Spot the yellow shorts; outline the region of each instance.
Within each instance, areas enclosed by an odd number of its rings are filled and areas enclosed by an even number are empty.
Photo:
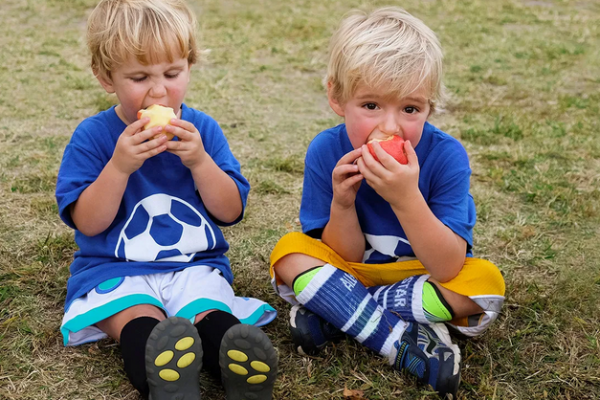
[[[282,237],[273,250],[270,259],[270,271],[273,286],[282,298],[293,304],[298,304],[292,290],[276,276],[273,266],[283,257],[295,253],[305,254],[323,261],[354,276],[367,287],[393,284],[411,276],[429,274],[421,262],[415,259],[385,264],[370,264],[347,262],[329,247],[320,241],[298,232],[291,232]],[[464,266],[456,277],[450,281],[440,284],[447,289],[470,298],[485,310],[476,326],[468,326],[474,323],[466,319],[454,327],[467,336],[475,336],[480,334],[497,318],[504,300],[505,288],[504,280],[498,268],[489,261],[475,258],[466,258]]]

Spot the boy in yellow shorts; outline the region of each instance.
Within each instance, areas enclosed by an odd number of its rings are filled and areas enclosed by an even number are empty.
[[[330,107],[346,122],[318,134],[307,149],[300,217],[303,233],[289,233],[279,241],[271,256],[271,274],[275,288],[282,297],[293,304],[290,324],[293,339],[300,352],[315,353],[329,341],[346,334],[385,357],[396,370],[405,370],[443,395],[456,396],[460,379],[460,350],[451,340],[447,326],[469,337],[481,334],[497,317],[504,299],[504,281],[497,267],[487,261],[472,257],[473,229],[476,217],[474,201],[469,192],[471,171],[467,154],[458,141],[426,121],[443,99],[442,68],[442,51],[436,35],[421,21],[399,8],[383,8],[369,14],[357,13],[346,18],[332,37],[326,82]],[[383,150],[379,143],[372,144],[375,158],[366,144],[373,140],[385,140],[398,135],[405,141],[403,150],[408,162],[402,165]]]

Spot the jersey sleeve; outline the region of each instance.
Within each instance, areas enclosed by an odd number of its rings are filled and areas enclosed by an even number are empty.
[[[98,134],[98,131],[103,127],[84,122],[76,128],[68,145],[66,146],[58,174],[55,194],[59,210],[59,215],[63,222],[73,229],[77,229],[71,217],[70,209],[70,205],[77,201],[82,192],[95,181],[110,158],[110,156],[100,143],[96,139],[94,133]]]
[[[216,121],[211,117],[203,113],[202,123],[195,123],[201,135],[205,149],[214,161],[227,175],[233,179],[238,189],[242,203],[242,211],[238,217],[232,222],[225,223],[211,216],[218,225],[225,226],[233,225],[239,222],[243,219],[244,214],[250,189],[250,185],[246,178],[242,175],[240,164],[233,154],[230,148],[227,140],[222,130]]]
[[[323,229],[327,224],[330,218],[330,208],[333,197],[332,178],[332,166],[327,166],[319,156],[322,147],[319,140],[314,140],[308,148],[305,160],[305,166],[303,188],[300,211],[300,220],[302,227],[302,231],[307,234],[312,231]]]

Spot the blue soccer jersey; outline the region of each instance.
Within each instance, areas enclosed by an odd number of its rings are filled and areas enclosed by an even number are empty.
[[[473,227],[476,219],[474,200],[469,192],[471,171],[466,151],[459,141],[426,122],[424,127],[422,137],[415,149],[420,165],[419,188],[425,200],[435,216],[443,223],[467,242],[467,256],[471,256]],[[300,213],[300,220],[304,234],[322,230],[329,221],[331,204],[333,197],[332,172],[336,164],[342,156],[353,150],[347,134],[345,124],[341,124],[318,134],[310,144],[306,155],[303,191]],[[367,244],[363,262],[368,263],[384,263],[397,261],[398,257],[414,257],[414,253],[405,233],[389,203],[376,193],[367,183],[363,181],[357,194],[355,205],[360,225]]]
[[[176,155],[165,152],[145,160],[141,168],[131,174],[117,214],[111,225],[103,232],[90,238],[75,230],[75,239],[79,249],[70,268],[71,274],[67,286],[66,310],[74,299],[80,297],[103,282],[116,277],[143,275],[181,270],[194,265],[206,265],[219,269],[231,285],[233,277],[228,260],[225,254],[229,247],[218,225],[231,225],[241,220],[243,213],[232,224],[225,224],[215,219],[206,209],[197,191],[191,172]],[[87,187],[95,181],[112,156],[118,139],[126,126],[116,113],[114,107],[85,120],[78,126],[65,150],[58,176],[56,194],[60,216],[65,223],[76,230],[70,214],[70,207]],[[183,105],[180,119],[192,122],[200,133],[205,149],[217,165],[233,179],[239,190],[244,210],[250,186],[241,173],[239,164],[231,152],[226,139],[216,121],[207,115]]]

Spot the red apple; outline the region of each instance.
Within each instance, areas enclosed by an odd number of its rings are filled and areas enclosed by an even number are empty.
[[[392,156],[393,158],[401,164],[408,164],[408,160],[404,152],[404,140],[400,136],[394,135],[386,139],[373,139],[368,142],[367,145],[371,154],[376,161],[380,161],[374,151],[372,143],[377,141],[381,145],[382,149]]]

